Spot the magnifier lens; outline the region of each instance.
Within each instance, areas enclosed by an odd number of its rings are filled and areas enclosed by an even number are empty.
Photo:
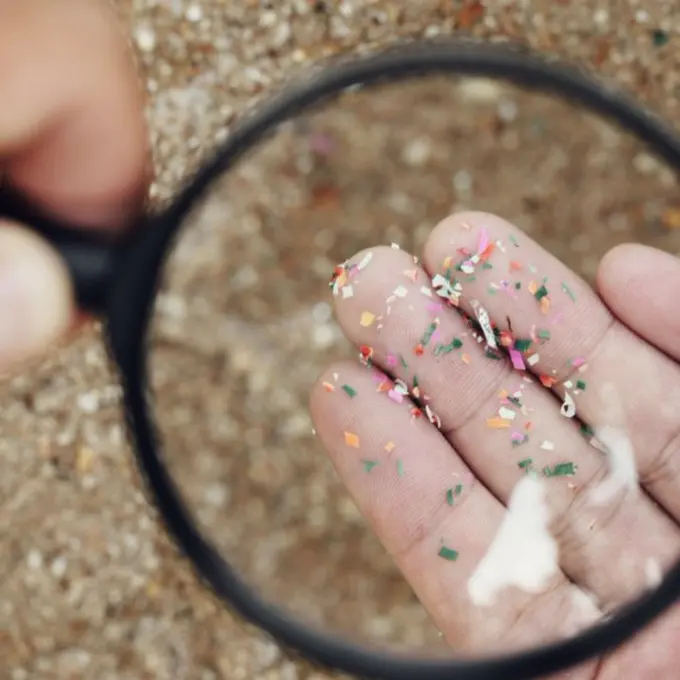
[[[602,255],[617,242],[636,241],[680,252],[676,176],[639,144],[605,122],[563,102],[484,79],[422,77],[407,83],[355,89],[286,124],[216,182],[187,222],[166,265],[152,325],[150,365],[156,417],[169,468],[203,532],[260,595],[315,627],[374,647],[407,649],[423,656],[482,657],[521,650],[570,637],[652,588],[678,557],[680,533],[673,518],[646,495],[626,490],[626,477],[600,505],[588,501],[619,463],[637,475],[640,437],[631,433],[630,408],[637,398],[621,392],[625,368],[612,375],[612,356],[580,356],[579,336],[588,352],[597,350],[589,335],[599,320],[573,312],[582,303],[568,283],[546,271],[538,249],[504,238],[493,257],[478,259],[469,271],[458,266],[479,252],[451,249],[452,280],[474,287],[497,326],[516,322],[510,349],[520,348],[525,370],[500,371],[493,356],[509,349],[496,334],[497,353],[481,327],[466,327],[429,279],[412,274],[421,267],[405,254],[421,255],[433,228],[450,213],[473,209],[501,215],[591,283]],[[335,399],[338,420],[326,417],[324,439],[336,441],[335,463],[355,496],[349,495],[314,432],[308,402],[313,382],[333,359],[357,359],[360,336],[376,351],[364,376],[326,374],[327,390],[316,389],[313,399]],[[571,370],[556,366],[564,387],[532,368],[531,354],[550,353],[552,339],[571,343]],[[479,406],[459,432],[437,431],[424,407],[447,418],[465,411],[460,382]],[[625,418],[590,422],[585,415],[598,412],[592,394],[607,389],[609,378]],[[395,243],[405,252],[382,252],[373,263],[383,273],[359,275],[334,267],[361,250],[353,271],[376,246]],[[411,322],[421,324],[424,308],[431,316],[425,356],[399,345]],[[354,315],[353,344],[346,338],[334,308],[347,304]],[[575,403],[576,417],[569,419],[541,382]],[[524,328],[525,303],[522,296],[534,296],[536,323]],[[390,557],[360,512],[389,537]],[[610,425],[608,441],[592,440],[595,429]],[[396,383],[384,391],[377,370]],[[416,592],[402,576],[395,560],[405,569]],[[335,297],[327,284],[335,271]],[[409,399],[421,415],[409,416]]]

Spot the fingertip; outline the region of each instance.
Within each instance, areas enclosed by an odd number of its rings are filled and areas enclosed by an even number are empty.
[[[443,219],[435,226],[426,242],[424,249],[424,262],[431,267],[440,260],[441,253],[466,245],[471,238],[475,238],[479,230],[484,227],[489,228],[492,233],[514,231],[515,227],[510,223],[497,215],[480,211],[464,211],[449,215]]]
[[[596,285],[598,289],[611,287],[609,285],[613,280],[620,279],[622,270],[626,269],[628,264],[635,261],[640,244],[628,243],[623,244],[618,244],[605,253],[600,262],[596,276]]]
[[[671,276],[670,283],[675,283],[680,272],[677,259],[666,252],[638,243],[624,243],[614,247],[604,255],[599,265],[596,277],[596,286],[599,293],[610,303],[629,296],[641,287],[648,288],[652,282],[651,275],[657,281],[662,280],[667,276]]]
[[[60,257],[49,245],[30,230],[13,222],[0,222],[0,372],[5,373],[12,371],[25,362],[36,359],[62,338],[71,326],[75,313],[74,295],[67,269]]]

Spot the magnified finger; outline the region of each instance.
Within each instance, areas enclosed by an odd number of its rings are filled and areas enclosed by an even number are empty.
[[[522,646],[570,634],[599,617],[598,609],[576,587],[568,583],[557,566],[555,547],[542,525],[547,516],[530,500],[543,498],[541,482],[527,478],[526,496],[516,498],[515,514],[511,516],[483,485],[476,483],[468,467],[435,428],[424,419],[412,417],[413,404],[408,399],[397,404],[387,396],[394,383],[381,372],[349,362],[335,366],[324,374],[312,392],[311,408],[316,430],[343,482],[447,639],[458,649],[470,651]],[[519,515],[533,525],[519,537],[511,528],[515,544],[498,547],[501,527],[506,517]],[[496,597],[498,579],[512,585]],[[522,549],[533,551],[533,560],[526,561]],[[487,598],[484,606],[474,606],[472,601]],[[532,507],[529,516],[522,509],[527,501]]]
[[[680,517],[680,498],[677,493],[679,455],[677,413],[680,406],[680,368],[613,318],[603,303],[587,284],[518,229],[500,218],[482,213],[471,213],[450,217],[435,229],[426,247],[424,262],[432,272],[443,272],[453,262],[452,271],[463,280],[464,290],[460,298],[460,306],[476,315],[483,309],[495,322],[499,331],[510,332],[516,347],[517,339],[524,341],[514,355],[519,368],[533,373],[564,401],[564,414],[578,416],[606,445],[612,470],[608,483],[598,491],[600,501],[606,503],[625,490],[636,490],[639,481],[677,521]],[[482,262],[480,247],[486,253]]]
[[[680,260],[671,254],[640,244],[624,244],[613,249],[606,254],[599,267],[597,280],[598,290],[606,303],[619,320],[640,336],[676,360],[680,360],[680,319],[677,313],[680,297]]]
[[[548,501],[554,519],[552,531],[561,548],[561,563],[568,576],[592,592],[605,609],[628,601],[649,586],[649,570],[662,570],[674,563],[680,551],[680,538],[674,523],[645,496],[633,495],[614,505],[590,503],[590,494],[602,484],[609,470],[602,455],[592,447],[576,422],[562,415],[554,396],[526,373],[515,370],[505,356],[501,338],[489,340],[437,294],[447,288],[435,277],[432,286],[428,275],[406,252],[384,247],[361,253],[342,266],[334,283],[337,316],[345,334],[370,362],[398,378],[398,384],[386,396],[397,403],[413,397],[418,403],[412,415],[438,425],[478,478],[506,505],[516,486],[529,471],[541,475],[549,490]]]

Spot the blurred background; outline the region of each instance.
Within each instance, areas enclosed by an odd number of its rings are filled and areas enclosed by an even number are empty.
[[[352,354],[334,322],[327,282],[334,264],[364,247],[393,241],[416,253],[434,225],[453,210],[476,209],[497,213],[516,223],[590,281],[605,250],[622,241],[639,240],[680,254],[680,202],[675,175],[634,142],[605,123],[563,103],[488,81],[431,79],[375,91],[357,91],[290,124],[225,178],[193,217],[169,262],[153,328],[152,382],[170,465],[204,529],[264,594],[314,621],[371,641],[416,647],[437,642],[437,633],[340,486],[312,434],[306,399],[310,384],[328,360]],[[95,328],[30,372],[2,383],[0,507],[0,679],[31,679],[322,680],[332,676],[289,659],[260,634],[233,617],[198,584],[186,562],[178,558],[147,503],[125,439],[115,378]],[[462,34],[518,41],[588,67],[628,89],[671,121],[680,119],[680,20],[671,0],[494,0],[325,0],[119,0],[150,96],[149,113],[157,173],[151,198],[162,206],[243,112],[311,63],[339,54],[387,44],[397,38]]]

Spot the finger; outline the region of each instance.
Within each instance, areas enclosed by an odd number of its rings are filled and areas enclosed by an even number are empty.
[[[311,408],[316,430],[341,478],[378,535],[447,639],[460,650],[486,650],[530,645],[571,634],[600,615],[580,591],[566,581],[549,553],[546,572],[541,567],[545,544],[540,544],[528,568],[526,590],[510,588],[494,599],[491,607],[474,607],[475,585],[471,580],[498,531],[506,510],[473,476],[459,456],[427,421],[411,416],[412,403],[407,400],[399,405],[388,398],[383,374],[347,362],[330,368],[312,391]],[[513,560],[526,558],[519,550],[492,566],[499,580],[513,572]],[[485,584],[485,594],[494,595],[489,583]]]
[[[145,194],[148,162],[148,145],[143,113],[142,93],[124,34],[108,3],[86,0],[66,0],[56,3],[51,0],[6,0],[0,4],[0,122],[0,175],[3,169],[14,184],[47,209],[73,221],[113,228],[126,224],[139,208]]]
[[[18,364],[34,357],[43,352],[63,334],[69,325],[73,309],[73,296],[67,271],[62,261],[46,243],[29,230],[12,223],[0,221],[0,372],[4,373]]]
[[[680,360],[680,317],[677,312],[680,302],[680,261],[675,257],[662,251],[639,244],[626,244],[617,247],[607,253],[600,264],[597,280],[598,290],[604,301],[619,320],[640,336],[676,360]]]
[[[635,491],[640,480],[648,491],[676,520],[680,519],[680,497],[677,493],[680,469],[677,411],[680,406],[680,368],[613,318],[603,303],[587,284],[519,230],[500,218],[482,213],[470,213],[451,217],[436,227],[427,243],[424,261],[432,271],[443,271],[442,261],[436,261],[444,251],[464,259],[459,249],[475,254],[481,237],[497,244],[489,263],[491,269],[476,267],[474,276],[468,274],[461,306],[472,311],[470,302],[477,299],[497,322],[499,329],[508,331],[510,323],[515,337],[537,338],[541,330],[549,332],[550,341],[542,345],[534,344],[528,353],[536,356],[527,362],[527,369],[536,374],[560,397],[568,393],[581,420],[607,441],[612,474],[596,500],[606,502],[627,491]]]
[[[650,564],[664,570],[674,564],[680,550],[680,535],[672,521],[644,495],[630,495],[614,506],[587,502],[608,472],[601,454],[593,449],[572,420],[563,417],[551,393],[512,368],[498,351],[486,348],[482,338],[455,309],[444,306],[428,284],[429,276],[407,253],[389,248],[375,248],[351,259],[334,283],[337,317],[345,335],[366,353],[369,346],[371,361],[403,381],[402,386],[428,407],[422,418],[431,415],[477,477],[506,505],[528,468],[546,477],[549,504],[553,515],[553,532],[560,546],[561,563],[568,576],[594,593],[604,607],[611,608],[636,596],[648,586]],[[390,392],[387,397],[398,402],[400,395]]]

